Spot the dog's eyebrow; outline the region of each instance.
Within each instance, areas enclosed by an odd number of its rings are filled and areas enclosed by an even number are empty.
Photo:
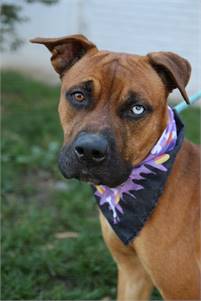
[[[132,91],[129,91],[126,97],[124,98],[125,100],[123,104],[123,106],[128,106],[134,104],[140,104],[148,106],[150,106],[148,102],[141,93]]]
[[[77,90],[75,89],[81,88],[85,89],[88,93],[91,93],[93,88],[93,80],[89,79],[90,80],[86,80],[76,84],[76,85],[73,86],[68,89],[70,91]]]
[[[135,101],[136,100],[138,100],[142,98],[142,96],[139,92],[135,92],[130,90],[128,93],[127,98],[127,99],[131,99]]]

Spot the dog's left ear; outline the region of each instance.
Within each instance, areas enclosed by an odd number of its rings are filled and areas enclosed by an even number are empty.
[[[170,52],[152,52],[147,55],[151,64],[161,77],[166,86],[169,94],[173,89],[178,88],[184,99],[188,105],[190,102],[188,96],[186,92],[185,88],[189,80],[191,72],[191,67],[188,61],[185,59],[174,53]]]
[[[45,45],[49,50],[52,53],[51,62],[56,72],[60,74],[60,76],[73,65],[80,59],[90,50],[93,49],[91,48],[97,49],[95,45],[91,42],[84,36],[79,34],[75,35],[69,36],[65,36],[60,38],[37,38],[30,40],[30,42]]]

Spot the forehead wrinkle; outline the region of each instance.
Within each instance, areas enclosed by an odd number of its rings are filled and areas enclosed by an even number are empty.
[[[105,95],[107,100],[108,101],[104,104],[108,107],[109,111],[113,106],[114,104],[115,106],[121,101],[123,90],[124,92],[125,85],[124,81],[122,79],[122,75],[120,75],[121,70],[118,69],[122,67],[121,66],[119,63],[119,58],[114,58],[116,59],[113,59],[111,64],[107,65],[107,69],[106,67],[105,72],[107,74],[107,78],[109,74],[109,82],[107,86],[107,94]]]
[[[128,68],[130,71],[131,72],[134,74],[133,71],[135,70],[140,73],[138,74],[143,74],[143,76],[147,77],[147,75],[150,76],[149,72],[151,68],[143,59],[137,59],[139,60],[134,59],[134,57],[129,60],[129,58],[127,58],[127,62]],[[142,56],[141,58],[143,58]]]
[[[119,76],[117,77],[116,75],[116,78],[120,79],[122,76],[124,79],[124,75],[127,76],[129,75],[128,79],[129,77],[131,80],[135,73],[135,69],[138,72],[142,73],[141,62],[143,61],[139,60],[140,55],[135,57],[135,56],[120,54],[122,55],[115,56],[115,58],[113,54],[112,58],[107,58],[107,60],[102,64],[105,70],[105,67],[109,69],[108,70],[106,70],[107,75],[109,73],[113,73],[112,77],[114,82],[115,74],[117,74],[118,72]],[[123,76],[121,75],[124,74]],[[129,59],[130,57],[130,61]],[[131,65],[132,63],[132,67]]]
[[[116,75],[117,70],[119,65],[119,60],[117,58],[113,58],[110,63],[110,67],[111,73],[112,82],[113,82]]]
[[[116,74],[118,70],[118,58],[113,58],[106,62],[105,61],[104,68],[102,68],[101,77],[104,83],[105,79],[106,81],[104,85],[104,89],[102,89],[102,85],[100,84],[101,87],[100,92],[100,98],[102,100],[98,102],[98,106],[102,111],[106,110],[106,115],[108,115],[110,103],[114,100],[118,99],[120,95],[122,90],[122,86],[120,81],[116,86]]]
[[[96,61],[96,64],[100,65],[104,67],[104,66],[113,62],[113,60],[116,60],[116,55],[114,58],[114,54],[108,51],[103,51],[96,53],[92,58],[92,63],[94,64]]]
[[[105,106],[107,107],[110,103],[112,98],[116,98],[116,90],[117,84],[114,90],[113,88],[115,85],[116,73],[118,68],[117,59],[112,59],[111,61],[105,62],[103,70],[103,78],[107,79],[107,81],[105,85],[105,89],[103,89],[104,93],[104,95],[102,95],[105,99]]]
[[[139,57],[141,56],[134,55],[130,55],[123,53],[114,52],[106,51],[100,51],[96,53],[95,53],[92,58],[93,59],[96,61],[98,60],[97,64],[98,63],[100,63],[104,68],[104,66],[109,64],[113,64],[113,62],[116,62],[123,67],[124,67],[125,63],[129,65],[127,62],[126,58],[129,57]]]

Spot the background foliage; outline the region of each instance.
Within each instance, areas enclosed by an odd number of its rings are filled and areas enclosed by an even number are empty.
[[[59,0],[24,0],[22,1],[18,1],[17,0],[18,4],[15,4],[9,1],[3,1],[0,6],[0,51],[9,49],[11,50],[15,50],[22,45],[23,41],[23,40],[19,35],[17,32],[17,25],[23,22],[29,21],[27,17],[23,15],[23,2],[28,4],[39,3],[43,4],[48,5],[56,4]]]

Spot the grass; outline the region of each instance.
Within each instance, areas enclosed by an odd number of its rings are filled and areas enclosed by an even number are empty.
[[[57,104],[59,97],[59,87],[51,87],[25,77],[15,72],[7,71],[2,73],[2,95],[3,111],[2,126],[3,130],[2,145],[2,211],[3,215],[2,232],[2,300],[96,300],[106,298],[114,299],[116,294],[116,267],[102,240],[96,205],[88,185],[74,181],[65,181],[60,175],[57,169],[57,154],[62,141],[62,132],[60,128],[57,111]],[[186,136],[195,143],[199,143],[199,109],[192,108],[181,114],[186,125]],[[152,294],[153,299],[162,299],[156,290]]]

